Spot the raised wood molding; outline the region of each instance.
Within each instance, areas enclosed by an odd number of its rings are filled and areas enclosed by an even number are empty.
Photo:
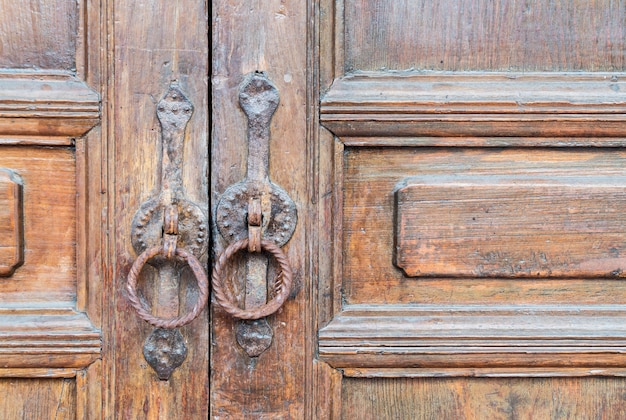
[[[616,173],[609,176],[594,174],[596,167],[572,176],[565,176],[556,171],[552,173],[521,175],[482,174],[426,175],[408,177],[398,184],[395,193],[395,264],[409,277],[429,276],[478,278],[483,277],[570,278],[620,278],[626,268],[626,259],[620,256],[626,249],[626,219],[622,210],[626,201],[626,177]]]
[[[536,368],[548,369],[571,368],[570,374],[578,376],[587,367],[600,370],[623,367],[626,362],[626,305],[566,306],[503,306],[471,305],[466,306],[428,305],[348,305],[329,324],[319,330],[319,357],[335,368],[350,369],[369,369],[370,375],[392,376],[393,369],[418,368],[420,376],[431,376],[443,368],[456,372],[478,369],[507,368],[508,375],[527,376]]]
[[[78,137],[83,135],[100,122],[100,102],[99,95],[71,73],[51,73],[20,71],[0,71],[0,144],[5,144],[1,136],[9,136],[8,143],[13,144],[17,143],[16,136],[65,137]],[[19,138],[19,144],[29,144],[28,138]],[[40,144],[41,140],[33,140],[34,144]],[[61,140],[62,146],[68,142]],[[48,140],[47,144],[57,144]]]
[[[18,175],[7,168],[0,167],[0,277],[11,276],[16,268],[23,263],[24,248],[23,233],[23,216],[22,181]]]
[[[0,378],[75,378],[80,368],[0,368]]]
[[[439,72],[405,72],[389,73],[359,72],[336,79],[321,101],[321,123],[344,141],[348,138],[360,138],[353,145],[369,145],[367,140],[372,138],[376,145],[438,145],[442,142],[437,137],[464,137],[463,144],[467,146],[540,145],[568,146],[573,145],[625,145],[626,140],[614,138],[626,135],[626,73],[461,73]],[[498,142],[480,137],[501,138]],[[455,143],[450,138],[445,143]],[[523,141],[516,137],[527,137]],[[381,142],[380,137],[388,139]],[[555,139],[546,141],[546,137]]]
[[[19,308],[0,308],[0,368],[85,368],[101,356],[101,338],[100,331],[95,328],[85,314],[72,309],[58,308],[35,308],[31,309]]]
[[[493,378],[539,378],[562,377],[582,377],[603,376],[626,377],[626,369],[619,367],[603,368],[599,369],[591,367],[587,368],[573,368],[569,367],[545,368],[495,368],[491,367],[481,368],[416,368],[346,368],[340,369],[344,377],[367,378],[396,378],[400,377],[409,378],[436,377],[470,377]]]

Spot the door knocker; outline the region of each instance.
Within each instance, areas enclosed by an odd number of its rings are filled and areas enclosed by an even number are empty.
[[[268,348],[274,333],[265,318],[278,310],[290,295],[293,279],[293,273],[288,260],[281,247],[289,241],[295,229],[297,221],[296,206],[285,190],[269,179],[269,156],[270,122],[279,102],[279,92],[263,72],[254,72],[246,77],[240,89],[239,103],[248,120],[247,133],[248,147],[247,173],[244,180],[228,187],[219,200],[216,210],[216,223],[221,236],[230,244],[216,261],[211,278],[213,292],[216,302],[231,316],[240,320],[237,326],[237,341],[250,357],[256,357]],[[224,269],[234,255],[245,251],[249,252],[246,256],[246,280],[242,298],[236,297],[225,283]],[[268,256],[276,260],[280,271],[273,279],[267,279]]]

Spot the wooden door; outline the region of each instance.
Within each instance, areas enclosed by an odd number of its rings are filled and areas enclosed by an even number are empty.
[[[321,206],[319,245],[332,244],[332,259],[319,257],[320,284],[328,286],[319,295],[318,361],[331,390],[330,417],[459,419],[618,418],[624,417],[624,284],[623,280],[624,220],[619,204],[625,195],[623,59],[626,3],[619,1],[402,1],[347,0],[321,3],[320,89],[319,174],[328,173],[318,189]],[[334,162],[328,170],[321,162]]]
[[[0,418],[434,418],[624,418],[624,347],[626,337],[623,276],[625,175],[623,55],[626,5],[621,1],[425,1],[324,0],[216,1],[45,0],[0,3]],[[129,299],[127,276],[144,247],[135,213],[163,191],[166,164],[173,162],[162,142],[173,137],[184,138],[179,181],[186,200],[208,216],[210,225],[195,224],[193,237],[201,264],[208,271],[230,243],[217,226],[219,202],[229,187],[246,177],[248,135],[238,96],[243,82],[256,71],[265,72],[281,98],[270,124],[269,178],[293,200],[298,215],[294,233],[282,248],[294,274],[290,297],[261,330],[252,325],[248,343],[264,342],[268,347],[251,357],[238,341],[236,332],[249,325],[228,315],[215,296],[199,317],[180,329],[188,354],[167,380],[161,380],[143,357],[144,344],[154,328],[139,318]],[[173,296],[160,269],[146,267],[138,276],[139,296],[155,316],[170,317],[190,311],[201,294],[190,270],[182,269]],[[177,131],[160,123],[159,103],[173,88],[186,98],[188,123]],[[243,251],[229,265],[228,285],[245,281],[252,257]],[[264,278],[280,278],[280,269],[270,255]],[[248,302],[241,289],[234,299]]]
[[[471,419],[624,418],[624,365],[624,219],[621,204],[625,197],[624,108],[625,3],[621,1],[322,0],[266,2],[259,8],[239,2],[213,2],[213,92],[212,195],[215,205],[228,186],[244,177],[245,119],[238,107],[236,92],[246,73],[265,70],[281,92],[281,102],[272,121],[270,176],[296,198],[299,220],[295,235],[285,247],[297,275],[292,299],[269,322],[274,330],[272,346],[258,357],[249,357],[235,340],[237,324],[213,301],[211,340],[212,417],[221,418]],[[214,252],[218,255],[229,242],[216,231]]]
[[[126,286],[129,269],[140,253],[133,248],[134,216],[144,202],[159,195],[163,157],[162,130],[156,106],[174,84],[188,98],[190,119],[184,131],[182,182],[187,200],[208,214],[208,186],[209,90],[207,85],[209,49],[208,22],[209,5],[201,1],[38,0],[24,2],[0,1],[0,419],[206,418],[208,414],[208,323],[205,309],[195,321],[180,329],[188,351],[184,362],[167,381],[160,380],[143,357],[144,342],[154,328],[138,317],[129,302]],[[168,317],[155,268],[144,268],[139,277],[139,295],[156,316]],[[181,315],[195,300],[199,291],[190,272],[182,270],[180,307]],[[206,224],[202,240],[196,244],[204,270],[208,269]]]

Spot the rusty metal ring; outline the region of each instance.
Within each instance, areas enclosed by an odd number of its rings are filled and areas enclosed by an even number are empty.
[[[126,288],[128,295],[128,299],[140,318],[157,328],[170,329],[178,328],[191,322],[201,313],[208,300],[208,280],[204,270],[201,264],[193,254],[181,248],[176,248],[175,255],[185,261],[195,275],[199,290],[198,300],[190,312],[183,316],[167,319],[160,318],[152,315],[149,308],[139,300],[136,291],[137,283],[137,279],[142,268],[148,260],[158,255],[166,256],[163,246],[159,245],[148,249],[139,255],[131,267],[128,275]]]
[[[271,315],[279,309],[288,297],[290,293],[292,284],[293,274],[287,258],[279,246],[267,240],[261,240],[261,251],[267,251],[275,258],[279,265],[281,270],[279,277],[283,277],[277,283],[275,289],[275,296],[267,303],[258,307],[250,309],[242,309],[238,306],[229,290],[224,287],[222,279],[222,271],[232,256],[248,247],[248,239],[245,238],[231,244],[219,257],[213,269],[211,281],[214,295],[218,304],[228,313],[235,318],[252,320],[262,318]]]

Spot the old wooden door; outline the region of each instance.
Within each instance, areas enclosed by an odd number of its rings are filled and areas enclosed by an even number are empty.
[[[278,87],[281,101],[271,126],[270,174],[273,181],[285,188],[298,204],[298,228],[285,248],[295,272],[295,287],[283,310],[268,319],[273,331],[273,344],[258,357],[249,357],[236,340],[239,325],[214,303],[211,343],[212,415],[218,418],[249,416],[285,418],[458,419],[526,418],[623,418],[626,414],[624,371],[625,320],[623,203],[626,191],[624,140],[624,60],[626,3],[622,1],[324,0],[253,3],[218,1],[213,8],[213,209],[226,189],[245,175],[245,118],[237,105],[237,91],[246,73],[264,70]],[[214,232],[216,256],[229,244],[228,232]]]
[[[146,221],[160,238],[139,234],[143,214],[133,220],[139,209],[151,210],[150,201],[176,183],[181,225],[208,215],[208,109],[209,5],[201,1],[36,0],[21,2],[0,0],[0,419],[206,418],[208,414],[208,324],[205,306],[197,319],[180,329],[187,352],[186,359],[168,381],[160,380],[143,356],[144,343],[154,328],[139,318],[130,304],[126,283],[130,268],[144,247],[162,241],[163,207],[154,209],[155,216]],[[189,270],[182,270],[180,300],[162,291],[169,279],[148,266],[139,274],[139,294],[155,315],[170,318],[179,305],[181,316],[196,301],[198,286]],[[180,114],[191,118],[178,132],[159,115],[161,100],[173,98],[179,90],[190,102],[180,101]],[[195,245],[185,243],[187,251],[197,254],[207,269],[208,224],[195,223]],[[160,176],[178,163],[170,150],[163,152],[163,141],[181,140],[184,135],[184,146],[172,152],[183,156],[184,167],[177,177]],[[165,112],[175,113],[175,104],[165,102]],[[179,278],[176,268],[171,278]]]
[[[321,1],[319,27],[320,127],[314,171],[318,209],[317,252],[319,386],[326,384],[327,415],[336,417],[461,419],[623,418],[626,410],[624,371],[624,218],[620,203],[625,197],[624,110],[625,100],[623,83],[626,3],[620,1],[393,0]]]
[[[626,414],[624,363],[626,297],[623,278],[626,224],[622,208],[626,195],[624,48],[626,44],[626,4],[622,1],[394,0],[324,0],[304,2],[283,0],[258,3],[213,2],[213,84],[212,194],[214,209],[227,187],[245,175],[246,121],[237,104],[237,91],[246,73],[264,70],[280,91],[280,103],[271,125],[270,175],[296,200],[299,227],[285,248],[295,273],[295,289],[282,310],[268,319],[273,331],[272,345],[258,357],[249,357],[236,340],[239,325],[213,301],[211,343],[212,415],[217,418],[257,417],[261,418],[456,419],[623,418]],[[216,256],[229,244],[228,232],[214,232]]]
[[[622,0],[572,1],[440,0],[269,0],[160,1],[128,0],[0,1],[0,418],[356,418],[360,419],[621,418],[626,417],[624,269],[626,180],[624,66],[626,4]],[[293,279],[285,304],[263,321],[240,321],[229,315],[215,290],[207,308],[165,341],[134,310],[127,280],[133,263],[154,244],[173,254],[172,243],[196,256],[205,270],[222,263],[223,285],[237,305],[250,309],[282,293],[288,263]],[[203,296],[191,270],[157,260],[137,273],[138,306],[145,305],[153,316],[169,318],[192,311]],[[242,232],[227,230],[231,215],[239,225],[281,245],[286,257],[259,256],[245,249],[226,259],[219,256]],[[242,88],[262,79],[242,100],[277,107],[265,130],[249,126],[239,102]],[[274,185],[243,202],[229,187],[266,171]],[[142,354],[165,366],[182,352],[182,342],[187,356],[166,380],[160,378]],[[247,153],[250,138],[270,146],[265,170],[264,146]],[[260,201],[260,223],[248,216],[257,210]]]
[[[345,0],[319,3],[319,75],[320,121],[312,172],[318,221],[313,230],[316,274],[319,384],[329,406],[323,415],[347,418],[513,419],[598,418],[614,419],[625,417],[624,345],[625,285],[623,278],[626,222],[621,209],[625,196],[624,109],[624,61],[626,3],[619,1],[396,0]]]

